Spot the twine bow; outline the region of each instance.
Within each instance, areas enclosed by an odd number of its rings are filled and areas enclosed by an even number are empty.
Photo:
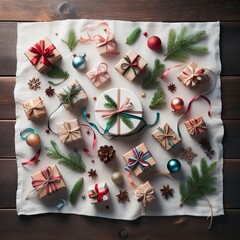
[[[26,112],[28,116],[31,116],[33,113],[34,117],[38,117],[39,113],[38,115],[38,110],[42,110],[44,107],[44,106],[43,102],[41,98],[38,98],[38,99],[34,101],[34,100],[31,99],[24,107]]]
[[[140,150],[139,152],[137,148],[133,148],[132,151],[132,153],[133,157],[128,158],[127,166],[128,166],[130,170],[134,170],[135,168],[139,166],[143,172],[144,171],[149,167],[150,164],[147,160],[152,157],[151,153],[148,151],[144,152]]]
[[[63,123],[64,131],[58,134],[62,136],[61,140],[65,143],[69,138],[71,142],[72,141],[77,138],[78,138],[79,134],[80,134],[79,129],[80,131],[80,126],[74,127],[76,128],[71,128],[71,125],[67,122],[65,122]]]
[[[188,121],[188,122],[191,126],[188,128],[187,129],[190,134],[191,135],[198,134],[206,130],[207,128],[204,124],[203,120],[202,118],[198,120],[199,119],[194,118],[194,119]]]
[[[202,68],[199,68],[197,65],[195,69],[190,65],[188,65],[182,72],[182,73],[184,77],[184,79],[182,81],[184,85],[192,87],[196,85],[198,81],[200,81],[203,79],[200,76],[206,71]]]
[[[164,148],[166,148],[168,143],[172,148],[175,145],[173,141],[172,140],[176,139],[176,135],[173,131],[169,126],[168,124],[165,124],[164,129],[163,129],[159,127],[157,128],[160,132],[156,137],[159,142],[164,145]]]
[[[100,192],[98,186],[98,184],[95,184],[94,189],[90,195],[89,193],[89,198],[96,199],[97,199],[97,202],[102,202],[103,200],[103,196],[107,194],[108,194],[109,191],[107,187],[105,190],[104,190]]]
[[[155,197],[153,196],[154,192],[154,191],[153,187],[148,183],[150,182],[146,182],[145,184],[140,185],[134,193],[136,197],[138,200],[138,202],[142,202],[145,208],[146,208],[147,204],[151,203],[154,199],[155,201]]]
[[[30,47],[29,50],[31,52],[36,54],[36,56],[35,56],[31,59],[31,63],[34,65],[36,65],[40,59],[40,63],[42,63],[46,66],[48,67],[51,66],[51,62],[48,59],[48,57],[52,55],[55,48],[55,46],[53,44],[46,48],[45,47],[45,42],[44,40],[40,40],[40,42],[35,44],[34,47]]]
[[[130,56],[126,56],[125,55],[124,60],[127,61],[121,64],[121,68],[123,71],[122,75],[124,75],[131,69],[132,69],[136,77],[137,73],[137,71],[143,71],[143,69],[139,66],[138,65],[138,61],[140,57],[139,55],[135,55],[137,56],[132,60],[128,57]]]
[[[101,83],[104,81],[102,80],[107,80],[107,78],[105,74],[106,74],[108,69],[108,65],[105,63],[100,63],[97,68],[96,68],[92,71],[90,72],[88,76],[89,76],[89,77],[92,82],[92,83],[97,82]]]

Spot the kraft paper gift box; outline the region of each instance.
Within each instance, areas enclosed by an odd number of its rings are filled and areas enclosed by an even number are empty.
[[[150,168],[150,167],[155,165],[156,163],[156,162],[148,149],[144,143],[141,143],[141,144],[131,150],[123,155],[123,157],[126,163],[126,166],[137,176],[139,175]]]
[[[143,72],[148,64],[139,54],[132,50],[129,50],[125,56],[119,61],[115,67],[116,70],[127,79],[130,81],[132,81],[142,72]]]
[[[57,127],[58,133],[61,143],[68,143],[72,142],[79,141],[83,140],[82,133],[81,135],[81,130],[77,119],[72,119],[74,120],[64,121],[66,122],[57,123]]]
[[[41,117],[46,115],[46,109],[44,104],[41,98],[39,97],[32,99],[26,101],[22,103],[27,119],[29,120],[33,120]]]
[[[41,199],[57,192],[58,190],[63,189],[66,187],[63,179],[56,165],[51,165],[42,170],[37,172],[31,176],[32,180],[32,184],[35,189],[37,192],[40,198]]]
[[[158,127],[157,130],[152,133],[152,135],[166,150],[170,150],[172,148],[178,143],[182,140],[177,136],[177,135],[171,128],[167,123],[162,126],[164,127]]]
[[[91,204],[94,204],[99,203],[105,201],[107,201],[109,198],[109,190],[106,182],[104,182],[97,184],[98,183],[89,186],[88,189],[88,194]]]
[[[61,102],[62,102],[62,95],[66,95],[72,88],[75,88],[77,90],[75,95],[73,97],[72,95],[72,100],[71,104],[67,104],[65,103],[63,104],[66,110],[68,110],[72,108],[74,106],[81,103],[85,102],[88,98],[87,94],[86,93],[80,84],[77,80],[75,80],[71,82],[71,83],[66,86],[61,90],[56,93]]]
[[[200,115],[199,117],[195,118],[193,118],[189,120],[184,123],[187,129],[187,130],[191,136],[199,134],[207,131],[207,128],[203,119]]]
[[[117,53],[116,50],[117,48],[115,40],[115,37],[113,33],[109,32],[110,33],[102,34],[101,36],[101,40],[99,41],[97,41],[96,46],[99,54],[101,55],[106,54]]]
[[[48,68],[57,61],[62,58],[61,54],[60,53],[53,44],[47,37],[44,38],[33,45],[35,46],[32,46],[24,53],[25,55],[36,69],[37,70],[40,72],[41,72]]]

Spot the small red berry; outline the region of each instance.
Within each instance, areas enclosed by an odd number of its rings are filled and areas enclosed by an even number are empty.
[[[93,99],[95,102],[97,98],[96,97],[95,95],[93,98]]]
[[[95,161],[96,160],[92,159],[91,162],[94,163]]]
[[[88,118],[90,118],[90,113],[87,113],[86,116]]]
[[[49,129],[46,129],[45,131],[48,135],[49,133]]]
[[[146,36],[148,35],[147,32],[143,32],[143,35]]]
[[[90,132],[88,129],[86,132],[89,136]]]
[[[56,31],[55,35],[58,36],[58,33]]]
[[[76,57],[76,54],[74,52],[73,57]]]

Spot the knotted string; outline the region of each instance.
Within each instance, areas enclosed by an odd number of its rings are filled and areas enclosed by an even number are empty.
[[[25,105],[24,103],[24,108],[26,112],[27,116],[29,116],[29,117],[33,114],[34,117],[38,117],[39,116],[38,111],[43,109],[44,107],[44,105],[42,100],[39,96],[39,98],[32,100],[34,99],[30,99]]]
[[[191,126],[188,128],[187,129],[191,136],[192,135],[201,133],[201,130],[206,130],[207,128],[204,124],[202,117],[200,120],[199,120],[195,118],[188,121],[188,122]]]
[[[157,129],[161,133],[158,133],[158,135],[156,137],[159,142],[164,145],[165,149],[167,146],[168,143],[172,148],[175,145],[173,141],[172,140],[176,139],[176,136],[172,129],[170,128],[168,124],[165,124],[164,129],[163,129],[159,127]]]

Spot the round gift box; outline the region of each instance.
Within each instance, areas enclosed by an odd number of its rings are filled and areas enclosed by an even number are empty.
[[[108,101],[105,99],[105,95],[109,95],[118,105],[118,109],[120,109],[122,105],[123,105],[127,98],[129,98],[133,106],[131,110],[124,112],[125,113],[130,114],[134,116],[142,117],[142,107],[141,103],[139,99],[134,93],[127,89],[123,88],[112,88],[102,93],[99,97],[96,103],[95,108],[95,113],[96,119],[101,128],[105,130],[109,119],[109,117],[102,117],[102,114],[109,113],[109,109],[108,109],[103,105]],[[119,118],[115,124],[109,129],[109,133],[113,135],[124,135],[128,134],[132,132],[137,128],[140,123],[139,119],[130,118],[133,124],[133,128],[131,129],[123,123],[123,121]]]

